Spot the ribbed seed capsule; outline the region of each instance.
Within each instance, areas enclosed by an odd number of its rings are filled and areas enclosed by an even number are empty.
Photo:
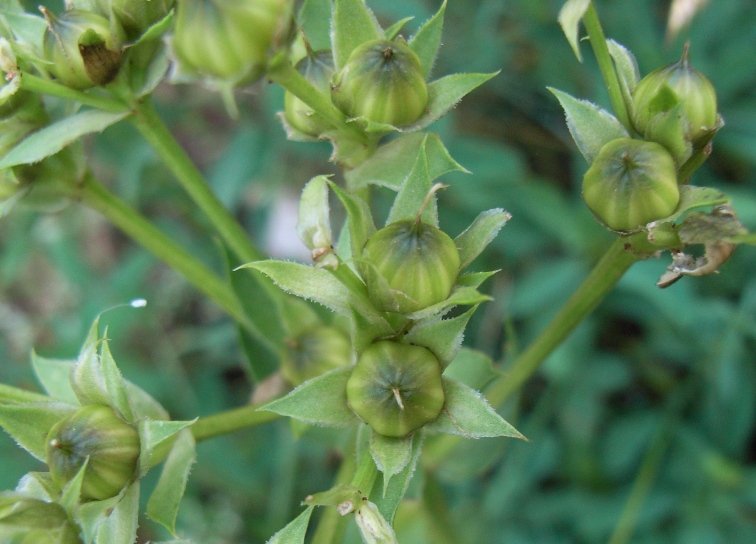
[[[84,89],[109,83],[117,75],[121,62],[121,46],[125,38],[122,29],[117,23],[113,24],[106,18],[91,12],[77,9],[71,9],[64,12],[57,18],[45,10],[45,15],[48,20],[48,25],[43,38],[44,57],[53,64],[48,68],[54,77],[67,86],[77,89]]]
[[[613,230],[626,232],[638,229],[653,221],[667,217],[673,213],[680,199],[674,160],[665,148],[658,144],[641,140],[622,138],[607,143],[601,150],[584,176],[582,194],[584,200],[593,213],[607,226]]]
[[[442,301],[448,297],[459,273],[460,261],[459,253],[452,239],[445,233],[436,227],[420,221],[406,220],[393,223],[378,231],[368,240],[363,252],[363,257],[369,266],[387,282],[389,288],[395,291],[398,306],[389,306],[381,293],[381,286],[368,272],[364,275],[371,300],[379,310],[406,313],[411,313]]]
[[[399,126],[407,125],[417,120],[425,111],[428,101],[427,88],[419,58],[406,44],[400,41],[377,40],[363,44],[354,50],[342,70],[334,79],[332,86],[332,99],[335,105],[350,117],[365,117],[371,121]]]
[[[444,396],[441,378],[441,366],[435,356],[426,348],[402,344],[390,341],[380,341],[368,347],[361,355],[347,383],[347,402],[356,414],[380,434],[393,437],[405,436],[436,418],[444,406]]]
[[[349,364],[351,360],[351,344],[346,336],[339,330],[333,327],[321,326],[302,333],[288,344],[281,365],[281,371],[289,383],[296,385],[334,369]]]
[[[117,495],[121,489],[134,479],[140,448],[140,441],[138,432],[115,413],[111,407],[102,405],[88,405],[57,423],[50,431],[47,438],[46,452],[51,478],[62,489],[78,472],[88,457],[89,461],[82,482],[81,496],[82,500],[104,500]]]
[[[296,69],[322,93],[327,97],[330,92],[330,84],[334,71],[333,58],[330,50],[323,50],[315,52],[311,52],[296,64]],[[297,130],[309,136],[317,137],[332,128],[329,124],[314,116],[313,109],[303,102],[299,98],[287,91],[285,95],[285,116],[288,123]]]

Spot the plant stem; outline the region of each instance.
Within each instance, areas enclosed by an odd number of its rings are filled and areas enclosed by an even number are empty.
[[[119,199],[93,178],[91,174],[87,174],[82,184],[76,191],[74,195],[87,205],[100,213],[121,230],[180,273],[193,285],[215,302],[242,326],[252,334],[259,335],[258,331],[241,306],[235,294],[227,284],[188,253],[127,204]]]
[[[489,402],[496,407],[503,405],[537,370],[551,353],[595,308],[619,281],[632,264],[646,257],[629,249],[628,238],[618,237],[595,266],[583,283],[554,317],[546,328],[527,349],[518,356],[507,371],[490,385],[486,392]],[[459,442],[459,437],[444,435],[427,444],[424,453],[424,465],[430,469],[435,469]]]
[[[20,74],[21,88],[35,93],[53,96],[77,102],[90,107],[112,112],[122,112],[129,109],[125,104],[107,97],[85,92],[79,91],[53,81],[49,80],[27,73]]]
[[[361,458],[351,483],[351,485],[359,490],[362,495],[369,498],[373,487],[378,475],[378,471],[369,449],[366,449]]]
[[[281,416],[275,413],[267,411],[257,411],[261,404],[253,404],[207,416],[199,418],[191,427],[192,434],[197,441],[202,441],[273,421],[281,417]]]
[[[333,544],[342,542],[346,524],[346,518],[340,515],[336,508],[325,508],[319,521],[315,533],[313,537],[312,544]],[[340,484],[349,484],[351,475],[356,471],[356,461],[354,451],[351,450],[346,453],[345,457],[340,466],[334,481],[334,487]]]
[[[244,230],[211,190],[202,175],[162,121],[148,99],[136,106],[136,115],[130,118],[143,137],[147,140],[164,163],[176,177],[181,185],[208,218],[223,240],[237,257],[244,263],[261,259],[265,256],[253,246]]]
[[[592,1],[583,17],[583,22],[588,34],[591,45],[595,55],[614,111],[621,123],[632,133],[633,130],[622,94],[619,82],[600,22],[595,6]]]

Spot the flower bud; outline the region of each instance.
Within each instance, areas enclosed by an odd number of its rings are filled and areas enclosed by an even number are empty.
[[[350,364],[351,359],[351,344],[346,336],[339,330],[334,327],[321,326],[305,332],[290,341],[286,348],[281,367],[282,373],[289,383],[297,385],[333,369]]]
[[[402,41],[377,40],[362,44],[353,51],[343,69],[334,79],[332,87],[332,99],[335,105],[350,117],[365,117],[373,122],[401,126],[415,122],[424,112],[428,102],[428,92],[419,57]]]
[[[288,42],[291,32],[291,8],[289,0],[194,0],[178,2],[174,34],[171,42],[174,55],[184,69],[217,79],[228,80],[233,83],[250,83],[262,76],[267,63],[269,50]]]
[[[347,402],[354,412],[380,434],[393,437],[405,436],[436,418],[441,411],[445,401],[441,378],[441,366],[437,358],[426,348],[389,341],[380,341],[366,348],[360,357],[347,383]]]
[[[131,39],[137,38],[147,28],[167,15],[174,3],[174,0],[96,0],[97,5],[103,13],[108,14],[112,12],[122,26],[128,38]]]
[[[83,89],[107,84],[115,78],[121,65],[121,46],[125,38],[120,25],[92,12],[75,9],[64,11],[58,18],[44,10],[48,23],[43,40],[44,58],[51,63],[49,69],[52,75],[62,83],[74,89]]]
[[[0,541],[18,544],[82,544],[77,528],[72,524],[65,511],[59,504],[26,497],[20,497],[14,493],[0,494]]]
[[[375,233],[367,242],[362,255],[364,262],[361,266],[371,300],[378,310],[405,313],[411,313],[445,300],[449,295],[459,273],[460,257],[454,242],[448,235],[436,227],[417,220],[403,220],[391,224]],[[384,292],[386,284],[394,296],[387,299]]]
[[[89,459],[83,479],[81,494],[82,500],[104,500],[116,495],[134,479],[140,450],[140,441],[138,432],[115,413],[111,407],[103,405],[87,405],[59,422],[50,431],[47,438],[46,454],[51,476],[56,485],[62,488],[78,473],[85,461]]]
[[[311,108],[288,90],[285,94],[285,117],[290,126],[302,133],[310,136],[317,137],[333,127],[316,116]],[[326,96],[330,93],[330,82],[334,72],[333,58],[330,50],[323,50],[315,52],[308,51],[308,55],[297,63],[296,68],[308,81]]]
[[[637,131],[652,140],[654,135],[646,133],[653,118],[657,115],[668,111],[680,105],[681,113],[688,123],[687,138],[693,142],[717,126],[717,101],[715,89],[710,81],[700,72],[691,66],[688,56],[688,47],[687,43],[680,61],[654,71],[643,78],[633,91],[633,123]]]
[[[634,139],[620,138],[605,144],[584,176],[582,194],[584,200],[593,213],[609,228],[616,231],[630,231],[641,228],[650,222],[667,217],[673,213],[680,199],[674,160],[666,149],[657,143]]]

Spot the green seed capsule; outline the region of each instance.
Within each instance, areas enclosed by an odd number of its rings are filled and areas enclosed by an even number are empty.
[[[52,75],[62,83],[74,89],[84,89],[109,83],[117,74],[121,64],[121,46],[125,38],[119,24],[113,24],[106,18],[91,12],[75,9],[71,9],[64,12],[57,18],[48,12],[44,12],[49,24],[43,39],[43,47],[45,58],[52,63],[49,69]]]
[[[110,9],[124,29],[128,38],[133,39],[137,37],[150,26],[166,16],[174,4],[174,0],[96,0],[97,5],[102,13],[109,14]]]
[[[339,330],[333,327],[321,326],[301,334],[289,343],[282,360],[281,371],[289,383],[296,385],[334,369],[349,364],[351,360],[351,344],[348,338]]]
[[[378,40],[363,44],[354,50],[342,70],[334,79],[332,87],[332,99],[335,105],[350,117],[365,117],[374,122],[400,126],[407,125],[417,120],[425,111],[428,101],[428,92],[419,58],[405,43],[398,41]]]
[[[460,261],[459,253],[452,239],[445,233],[434,226],[419,221],[406,220],[393,223],[375,233],[368,241],[362,254],[368,266],[379,275],[376,277],[363,268],[369,295],[376,308],[382,311],[390,311],[404,313],[411,313],[445,300],[449,295],[459,273]],[[382,292],[383,278],[390,289],[394,291],[397,305],[390,305]]]
[[[639,134],[646,134],[650,122],[656,115],[672,109],[680,103],[682,114],[689,122],[688,139],[694,141],[717,125],[717,103],[716,92],[711,82],[700,72],[691,66],[688,56],[687,44],[680,61],[654,71],[642,79],[633,91],[634,112],[633,123]]]
[[[622,138],[606,143],[584,176],[582,194],[584,200],[593,213],[610,229],[623,232],[636,230],[655,220],[667,217],[675,211],[680,198],[674,161],[668,151],[658,144],[641,140]]]
[[[290,4],[288,0],[193,0],[178,2],[174,34],[171,43],[174,54],[183,66],[202,75],[238,83],[250,83],[262,76],[267,62],[269,49],[287,41],[291,27]]]
[[[116,414],[111,407],[102,405],[88,405],[57,423],[48,434],[46,451],[51,477],[61,489],[75,476],[89,457],[89,461],[83,479],[81,494],[82,500],[104,500],[116,495],[134,479],[140,450],[140,441],[138,432]]]
[[[285,116],[289,125],[300,132],[310,136],[317,137],[333,127],[329,124],[315,116],[313,109],[287,90],[285,94]],[[330,90],[330,83],[334,70],[332,53],[329,49],[310,53],[296,64],[296,69],[324,95],[329,96]]]
[[[78,530],[69,519],[65,510],[57,503],[28,498],[20,498],[11,492],[0,495],[0,541],[15,544],[82,544]]]
[[[362,353],[347,383],[347,402],[356,414],[380,434],[393,437],[405,436],[436,418],[442,410],[444,403],[444,395],[441,378],[441,366],[435,356],[426,348],[402,344],[390,341],[380,341],[370,346]]]

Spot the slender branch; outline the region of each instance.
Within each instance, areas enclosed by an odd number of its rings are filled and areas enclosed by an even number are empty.
[[[369,498],[373,487],[378,475],[378,470],[370,452],[367,448],[361,458],[352,480],[351,485],[359,490],[362,495]]]
[[[584,15],[583,22],[588,33],[589,39],[595,55],[614,111],[621,123],[632,133],[633,130],[622,94],[619,82],[600,22],[593,1]]]
[[[75,90],[54,81],[49,80],[27,73],[20,73],[21,88],[35,93],[53,96],[77,102],[90,107],[112,112],[122,112],[127,110],[128,108],[125,104],[107,97]]]
[[[257,411],[261,404],[253,404],[203,417],[194,423],[191,428],[192,433],[197,441],[201,441],[232,433],[237,431],[271,422],[282,417],[275,413],[267,411]]]
[[[332,544],[342,542],[347,518],[339,514],[337,508],[325,508],[319,521],[313,537],[312,544]],[[340,466],[332,487],[342,484],[350,484],[350,478],[356,470],[356,460],[354,451],[351,448],[346,454]]]

